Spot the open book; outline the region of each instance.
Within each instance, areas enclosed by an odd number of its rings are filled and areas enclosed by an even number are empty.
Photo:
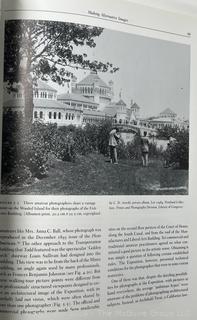
[[[195,250],[196,234],[196,144],[197,132],[195,126],[196,107],[197,19],[192,15],[161,10],[133,3],[113,1],[61,0],[21,1],[1,0],[1,117],[1,185],[0,208],[0,319],[43,319],[120,319],[184,319],[196,319],[195,304],[197,283],[195,274],[196,256]]]

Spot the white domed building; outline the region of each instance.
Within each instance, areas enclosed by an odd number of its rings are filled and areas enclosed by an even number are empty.
[[[81,126],[83,119],[83,107],[76,104],[75,106],[67,104],[64,104],[57,100],[57,90],[50,86],[45,82],[38,80],[37,84],[34,88],[33,93],[33,121],[40,121],[46,123],[56,123],[60,126],[67,125],[71,124],[77,126]],[[8,110],[17,111],[23,111],[25,106],[24,93],[21,85],[20,85],[17,92],[13,92],[9,94],[6,94],[6,98],[4,98],[4,113]]]
[[[161,112],[157,117],[153,117],[148,121],[151,126],[156,129],[161,129],[167,126],[172,127],[178,126],[177,118],[177,114],[169,108],[167,108]]]
[[[99,109],[103,110],[104,107],[110,103],[113,97],[113,81],[109,81],[109,84],[107,84],[98,76],[97,72],[91,71],[86,77],[74,85],[76,86],[71,88],[79,94],[98,104],[99,105]]]

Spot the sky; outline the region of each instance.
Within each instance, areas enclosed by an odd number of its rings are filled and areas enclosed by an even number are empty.
[[[140,113],[142,117],[155,116],[165,109],[169,108],[176,112],[181,117],[188,119],[189,115],[189,89],[190,67],[190,47],[188,45],[136,35],[110,30],[104,29],[103,33],[96,39],[96,47],[91,49],[83,47],[80,50],[87,53],[89,58],[112,63],[115,67],[119,67],[119,71],[113,74],[109,73],[97,73],[107,84],[110,79],[114,82],[114,91],[115,95],[114,100],[118,101],[120,92],[123,100],[129,105],[132,98],[140,107]],[[73,71],[79,81],[89,73],[89,71],[81,70]],[[65,88],[58,88],[58,92],[64,92]]]

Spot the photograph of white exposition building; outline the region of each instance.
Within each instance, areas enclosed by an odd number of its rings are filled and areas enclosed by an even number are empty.
[[[189,144],[190,66],[190,47],[184,44],[130,33],[68,22],[41,20],[6,20],[5,27],[4,57],[5,61],[4,76],[4,83],[2,149],[2,193],[33,194],[72,194],[103,195],[188,194]],[[24,33],[20,33],[21,28],[26,29]],[[19,43],[16,48],[12,43]],[[55,32],[55,37],[50,36]]]
[[[44,81],[38,80],[34,90],[34,94],[33,101],[34,105],[33,116],[34,121],[40,121],[44,123],[57,123],[58,126],[65,126],[70,125],[79,126],[83,126],[87,123],[92,123],[96,124],[103,120],[108,119],[113,120],[114,124],[129,127],[129,126],[141,128],[145,127],[148,131],[152,129],[162,128],[167,125],[172,127],[177,125],[182,127],[188,125],[187,121],[180,120],[175,112],[174,112],[169,108],[166,109],[158,115],[148,118],[140,118],[140,106],[131,99],[130,106],[125,103],[120,92],[118,101],[113,101],[114,96],[113,85],[113,81],[109,81],[107,85],[96,72],[91,71],[85,78],[78,82],[76,77],[74,75],[65,89],[66,93],[58,94],[58,91]],[[16,92],[8,93],[5,90],[6,94],[4,98],[4,112],[9,110],[16,111],[23,111],[25,102],[22,87],[18,85]]]

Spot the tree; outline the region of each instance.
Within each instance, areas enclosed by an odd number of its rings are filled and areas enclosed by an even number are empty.
[[[113,125],[113,124],[111,119],[107,119],[103,121],[102,121],[99,126],[98,131],[98,151],[103,154],[106,155],[108,155],[109,151],[109,134],[112,129]]]
[[[174,141],[168,143],[168,146],[164,154],[165,161],[169,164],[178,164],[180,169],[188,169],[189,165],[189,128],[179,128],[178,126],[172,127],[166,126],[162,129],[158,129],[158,137],[164,137],[168,139],[171,137],[175,139]]]
[[[177,133],[180,129],[179,129],[178,125],[172,127],[167,125],[166,124],[163,128],[157,129],[157,136],[158,138],[162,138],[169,139],[170,137],[174,137],[174,139]]]
[[[107,71],[114,72],[118,69],[108,62],[104,63],[100,61],[90,61],[85,53],[78,53],[75,47],[86,46],[91,48],[96,47],[95,38],[100,36],[104,29],[96,27],[85,25],[70,23],[50,21],[26,20],[8,20],[5,24],[5,40],[4,63],[4,80],[8,85],[8,90],[17,90],[14,86],[15,83],[22,83],[24,91],[25,107],[25,117],[26,121],[32,122],[33,114],[33,88],[36,84],[36,80],[39,78],[45,81],[49,79],[60,84],[65,83],[72,74],[69,68],[81,68],[105,72]]]

